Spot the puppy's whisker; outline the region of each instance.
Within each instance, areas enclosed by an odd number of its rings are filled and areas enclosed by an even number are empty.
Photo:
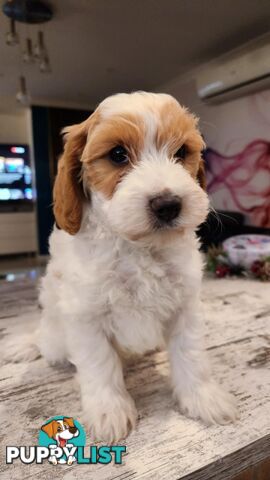
[[[210,211],[210,213],[212,213],[214,217],[217,221],[217,227],[215,231],[217,231],[219,228],[221,233],[223,229],[223,225],[222,222],[220,218],[220,215],[211,204],[209,209]],[[206,224],[210,224],[210,219],[208,215],[206,222]]]
[[[237,224],[239,223],[236,218],[233,217],[229,215],[225,214],[222,212],[218,212],[218,215],[224,217]]]

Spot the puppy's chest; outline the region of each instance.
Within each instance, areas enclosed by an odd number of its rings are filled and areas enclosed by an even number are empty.
[[[179,308],[183,297],[183,283],[177,267],[173,262],[168,262],[151,256],[141,257],[129,255],[130,256],[118,258],[115,269],[111,278],[111,284],[108,299],[109,312],[105,320],[106,324],[106,330],[120,348],[129,351],[140,354],[163,345],[170,320]]]
[[[183,281],[177,264],[171,261],[150,254],[144,257],[128,255],[119,257],[116,262],[115,269],[112,276],[111,304],[112,308],[116,307],[127,306],[139,310],[139,308],[148,309],[155,311],[167,305],[168,314],[180,303]]]

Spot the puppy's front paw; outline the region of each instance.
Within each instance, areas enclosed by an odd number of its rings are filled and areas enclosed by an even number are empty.
[[[235,397],[225,391],[216,383],[212,381],[205,382],[195,387],[187,392],[184,391],[175,393],[182,413],[188,417],[201,420],[208,425],[213,424],[220,424],[222,425],[237,421],[238,416]]]
[[[97,441],[104,441],[110,444],[118,441],[126,437],[131,429],[135,427],[137,416],[136,408],[133,400],[128,393],[123,392],[123,395],[114,393],[105,401],[101,398],[96,398],[93,405],[93,398],[88,402],[84,400],[84,421]]]

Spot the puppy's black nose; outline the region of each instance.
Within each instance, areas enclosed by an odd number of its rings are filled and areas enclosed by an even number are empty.
[[[167,194],[162,194],[155,197],[151,199],[149,203],[151,211],[153,212],[156,218],[160,221],[164,223],[169,223],[173,220],[178,217],[181,209],[181,201],[179,197],[169,193],[165,193]]]
[[[73,426],[75,427],[69,427],[69,429],[70,433],[75,434],[77,431],[77,427]]]

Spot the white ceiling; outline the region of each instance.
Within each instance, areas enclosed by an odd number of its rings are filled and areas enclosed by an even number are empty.
[[[8,106],[18,87],[18,78],[21,73],[25,74],[33,103],[73,106],[80,106],[87,109],[93,106],[103,97],[114,92],[142,89],[147,90],[154,89],[173,78],[269,30],[270,8],[270,0],[55,0],[50,2],[55,11],[55,16],[51,22],[42,26],[51,59],[52,74],[40,74],[37,65],[22,65],[21,52],[26,35],[36,38],[38,27],[19,24],[18,29],[22,45],[15,47],[10,47],[5,44],[5,33],[8,28],[8,20],[1,12],[0,17],[0,98],[2,109]]]

